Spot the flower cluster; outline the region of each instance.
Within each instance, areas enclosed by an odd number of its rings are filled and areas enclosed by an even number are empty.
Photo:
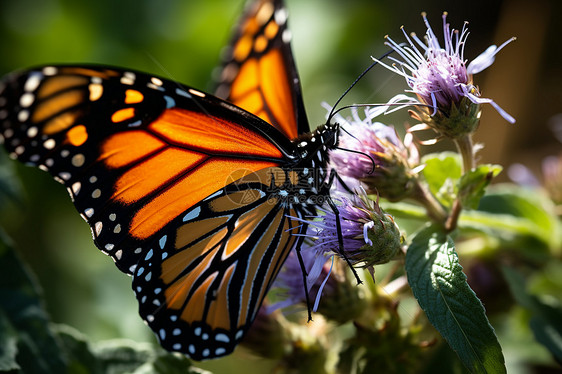
[[[470,137],[479,125],[482,104],[490,104],[509,122],[514,123],[514,119],[490,99],[481,97],[479,89],[473,82],[473,75],[492,65],[498,51],[514,39],[508,40],[499,47],[492,46],[470,63],[463,56],[468,33],[466,22],[460,31],[452,30],[443,13],[443,48],[423,13],[427,32],[424,42],[414,34],[404,34],[407,43],[400,44],[387,37],[387,43],[399,57],[390,57],[391,64],[375,59],[381,65],[405,78],[408,88],[405,93],[414,93],[415,97],[399,94],[384,104],[367,108],[362,114],[353,106],[347,118],[338,113],[335,119],[340,124],[339,145],[329,153],[331,165],[339,176],[332,186],[332,202],[317,209],[317,215],[306,219],[294,218],[307,226],[303,246],[289,255],[275,282],[275,288],[282,290],[277,296],[282,296],[266,308],[270,311],[290,307],[317,312],[321,315],[318,331],[304,339],[295,328],[291,334],[281,333],[281,326],[289,323],[279,314],[258,314],[257,336],[266,334],[275,341],[282,341],[283,347],[290,346],[291,356],[284,354],[286,362],[296,359],[301,366],[303,357],[311,358],[315,365],[326,362],[328,349],[317,355],[313,352],[320,347],[326,347],[323,339],[327,326],[353,321],[355,336],[346,341],[347,347],[338,357],[345,362],[346,355],[378,364],[387,353],[386,349],[377,356],[381,336],[405,343],[411,351],[410,358],[420,354],[422,345],[413,333],[415,321],[406,330],[401,327],[394,296],[408,283],[400,267],[404,267],[409,278],[411,274],[407,264],[413,245],[406,249],[404,237],[393,217],[384,211],[380,204],[389,209],[406,206],[408,217],[420,220],[439,235],[455,230],[463,205],[470,206],[477,204],[496,169],[491,167],[476,168],[475,148]],[[421,157],[412,133],[419,125],[409,128],[402,137],[393,127],[377,121],[382,115],[403,108],[411,109],[410,116],[457,144],[460,155]],[[370,278],[361,269],[368,269],[374,281],[374,267],[393,262],[386,267],[388,274],[382,283],[388,287],[381,291],[373,281],[365,292],[355,284]],[[424,250],[424,239],[418,241],[414,252]],[[383,324],[374,314],[389,317]],[[255,352],[263,351],[257,338]],[[387,368],[396,368],[394,361]],[[409,238],[414,242],[417,232]],[[282,350],[279,344],[275,356]],[[406,265],[402,262],[406,253]]]

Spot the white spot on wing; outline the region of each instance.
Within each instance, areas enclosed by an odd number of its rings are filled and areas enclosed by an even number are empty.
[[[187,91],[193,95],[201,97],[205,97],[206,95],[202,92],[198,91],[194,89],[190,89]]]
[[[52,66],[48,66],[43,68],[43,74],[47,76],[51,76],[57,74],[58,70],[58,69]]]
[[[56,143],[54,139],[47,139],[43,144],[44,148],[48,149],[49,150],[53,149],[56,145]]]
[[[24,93],[20,98],[20,106],[25,108],[30,106],[33,103],[34,99],[34,95],[32,93],[26,92],[28,93]]]
[[[24,90],[28,92],[35,91],[39,85],[42,77],[42,73],[35,72],[30,75],[26,82],[24,86]]]
[[[192,220],[198,217],[201,211],[201,207],[199,206],[189,212],[183,217],[182,221],[185,222]]]
[[[71,161],[72,165],[76,167],[80,167],[84,165],[85,161],[85,156],[82,154],[77,154],[73,156]]]
[[[151,81],[154,85],[161,86],[163,85],[162,79],[161,81],[159,78],[153,77],[152,76]]]
[[[288,14],[285,8],[281,8],[277,10],[276,10],[274,14],[274,18],[276,23],[279,25],[283,25],[287,21],[288,15]]]
[[[71,188],[74,195],[78,195],[78,194],[80,191],[81,187],[81,183],[80,182],[76,182],[72,184]]]
[[[29,117],[29,111],[25,110],[21,110],[18,114],[18,120],[21,122],[25,122]]]
[[[287,44],[291,42],[292,36],[291,32],[287,29],[285,29],[282,34],[282,38],[283,42]]]
[[[100,221],[96,222],[94,227],[96,236],[99,236],[102,230],[103,226],[102,222],[98,222]]]
[[[38,128],[34,126],[28,128],[27,132],[27,136],[30,138],[31,138],[35,137],[38,133]]]
[[[71,176],[71,174],[67,172],[62,172],[58,174],[59,176],[62,180],[66,181],[70,180]]]

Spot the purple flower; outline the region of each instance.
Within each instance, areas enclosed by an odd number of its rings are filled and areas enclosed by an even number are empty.
[[[455,137],[460,132],[466,133],[474,131],[478,123],[480,109],[479,104],[490,104],[511,124],[516,120],[490,99],[481,97],[477,86],[473,84],[472,75],[482,71],[493,63],[497,53],[514,38],[508,40],[499,47],[493,45],[468,64],[464,57],[464,48],[469,34],[466,22],[461,31],[451,30],[446,20],[447,13],[443,14],[444,47],[441,46],[427,19],[426,14],[421,13],[427,28],[425,43],[414,34],[409,35],[401,28],[407,41],[406,45],[399,44],[390,38],[386,37],[388,44],[402,59],[388,57],[395,63],[390,66],[377,59],[373,59],[392,71],[404,77],[410,89],[406,91],[417,94],[417,99],[401,94],[391,99],[387,105],[392,106],[394,110],[412,105],[417,107],[421,114],[419,119],[448,136]],[[474,118],[471,123],[462,123],[462,129],[458,129],[459,123],[463,121],[463,117]],[[446,118],[457,117],[445,124],[439,123],[443,119],[438,116]],[[445,127],[456,126],[454,131]]]
[[[353,181],[362,181],[368,192],[379,195],[392,201],[397,201],[409,196],[414,185],[413,180],[416,176],[419,163],[419,152],[413,143],[411,134],[407,134],[402,142],[394,128],[372,120],[380,113],[379,109],[365,109],[365,118],[362,120],[354,108],[351,119],[337,118],[346,130],[342,132],[337,150],[331,152],[330,157],[335,168],[340,176],[342,176],[349,188],[359,187],[359,183]]]
[[[338,237],[337,216],[332,210],[321,210],[323,214],[310,221],[306,244],[300,251],[306,271],[309,300],[313,311],[318,309],[320,297],[331,299],[332,296],[339,300],[359,299],[355,284],[347,279],[345,268],[346,262],[342,261],[335,263],[334,256],[345,257],[353,266],[368,267],[388,262],[394,258],[401,249],[402,239],[398,228],[391,216],[384,213],[377,203],[371,200],[363,193],[362,196],[354,195],[353,200],[342,198],[338,207],[339,219],[343,241],[344,255],[340,253]],[[289,256],[275,282],[275,287],[283,290],[284,299],[270,306],[269,311],[307,302],[303,281],[301,264],[298,259],[297,253],[293,251]],[[350,309],[345,317],[340,316],[341,306],[338,301],[334,302],[327,301],[322,303],[337,307],[322,311],[329,318],[336,320],[354,315],[364,304],[360,303]]]
[[[307,302],[302,273],[302,268],[296,252],[292,251],[289,255],[280,273],[274,283],[274,287],[283,290],[283,300],[275,303],[268,307],[269,311],[292,306],[298,304],[302,304]],[[325,253],[317,248],[302,247],[301,254],[307,274],[307,282],[309,298],[313,311],[316,311],[324,285],[330,275],[332,262],[328,260],[334,255],[331,253]]]
[[[327,210],[321,221],[312,223],[316,231],[316,237],[315,246],[317,251],[326,253],[330,251],[340,256],[345,256],[354,266],[369,267],[379,264],[387,263],[394,258],[401,248],[402,238],[399,230],[392,217],[384,212],[375,201],[371,200],[364,194],[354,195],[352,200],[342,197],[338,208],[339,218],[334,212]],[[337,220],[340,222],[344,254],[339,253],[338,231]]]

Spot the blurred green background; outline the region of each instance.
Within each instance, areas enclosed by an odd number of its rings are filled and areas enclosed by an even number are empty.
[[[521,162],[538,171],[542,157],[560,152],[560,143],[555,140],[549,126],[562,120],[557,114],[562,113],[562,46],[559,23],[562,5],[559,1],[536,0],[532,2],[515,0],[458,2],[440,1],[407,2],[362,0],[288,0],[294,52],[302,82],[305,102],[312,125],[324,122],[325,111],[319,104],[324,101],[333,104],[349,85],[371,62],[370,57],[384,54],[383,38],[387,33],[396,40],[402,40],[400,25],[422,36],[425,30],[419,13],[426,10],[436,33],[441,37],[441,13],[446,9],[452,27],[460,28],[466,19],[471,30],[465,56],[471,60],[491,44],[500,44],[513,35],[519,38],[499,54],[494,65],[475,78],[484,97],[490,97],[519,121],[514,125],[507,124],[492,108],[486,107],[477,139],[487,146],[480,154],[482,162],[505,164]],[[189,1],[169,0],[111,1],[33,0],[9,1],[0,1],[0,75],[22,68],[46,63],[97,63],[126,67],[149,72],[205,90],[212,89],[212,74],[220,59],[220,51],[230,39],[230,33],[243,8],[244,0]],[[95,339],[122,337],[152,341],[152,334],[137,315],[137,303],[130,289],[130,279],[115,268],[108,257],[102,255],[93,244],[88,227],[76,213],[64,188],[56,183],[45,173],[6,160],[5,152],[1,151],[0,158],[22,182],[23,195],[17,200],[0,200],[0,225],[14,240],[21,254],[37,275],[44,289],[47,307],[54,321],[70,324]],[[403,80],[381,68],[375,68],[350,94],[345,103],[382,103],[406,87]],[[405,117],[402,113],[382,120],[400,127]]]

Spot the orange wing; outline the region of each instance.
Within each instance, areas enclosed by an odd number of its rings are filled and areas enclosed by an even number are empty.
[[[79,212],[91,227],[96,245],[112,257],[122,271],[129,273],[146,251],[152,237],[185,211],[235,180],[262,169],[283,165],[292,158],[292,144],[260,119],[229,104],[199,91],[141,73],[89,66],[79,67],[60,66],[37,69],[8,77],[0,95],[0,139],[13,157],[46,170],[67,187]]]
[[[268,168],[248,175],[225,187],[224,192],[211,196],[193,207],[164,231],[152,250],[138,263],[133,279],[133,285],[140,307],[140,313],[157,335],[162,346],[168,350],[185,352],[191,357],[198,360],[213,358],[229,354],[241,340],[254,319],[267,292],[285,260],[297,240],[293,233],[301,233],[303,228],[300,222],[293,221],[291,217],[305,218],[300,211],[287,207],[279,198],[266,195],[272,178],[276,171]]]
[[[291,50],[290,43],[291,36],[287,27],[287,12],[280,0],[263,0],[251,3],[236,32],[230,47],[226,53],[227,58],[222,70],[217,95],[258,116],[278,129],[290,139],[295,139],[299,134],[310,131],[302,99],[300,82]]]

